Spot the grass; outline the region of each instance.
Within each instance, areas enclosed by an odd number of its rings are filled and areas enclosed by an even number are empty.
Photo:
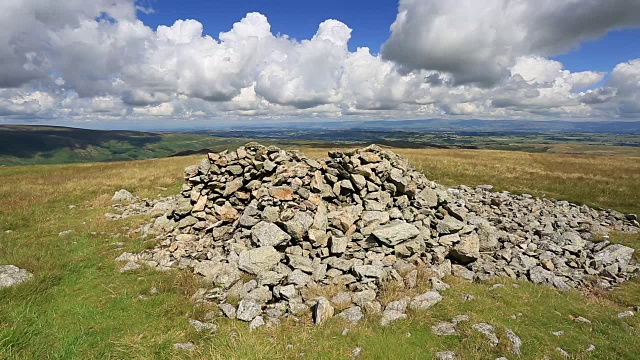
[[[165,359],[182,358],[205,359],[349,358],[354,347],[361,347],[363,359],[428,359],[437,351],[454,350],[464,359],[515,357],[507,351],[504,327],[512,328],[524,340],[521,359],[560,358],[554,349],[559,346],[576,358],[635,358],[640,349],[637,341],[640,317],[617,319],[616,314],[630,306],[640,305],[640,282],[631,281],[612,293],[561,292],[528,283],[497,279],[506,287],[490,290],[492,283],[474,284],[451,278],[452,289],[443,292],[444,300],[429,311],[416,314],[387,328],[379,328],[375,315],[356,326],[349,326],[336,319],[321,327],[315,327],[308,322],[283,324],[278,329],[249,332],[247,324],[217,318],[220,329],[213,335],[195,333],[188,324],[188,318],[202,319],[211,308],[190,303],[189,298],[201,285],[199,279],[184,272],[155,272],[142,269],[132,273],[119,274],[114,258],[124,251],[138,251],[151,245],[128,235],[126,231],[145,219],[134,219],[106,222],[103,215],[109,210],[109,198],[117,189],[126,188],[144,197],[176,193],[180,187],[182,168],[199,161],[201,156],[127,162],[62,165],[20,166],[0,169],[0,264],[11,264],[28,269],[36,275],[33,280],[15,288],[0,290],[0,359]],[[635,191],[640,185],[640,162],[638,157],[552,154],[466,150],[421,150],[397,149],[430,178],[448,185],[491,183],[500,189],[548,196],[636,213],[640,212],[640,199]],[[460,325],[458,336],[442,338],[431,334],[430,325],[460,314],[468,314],[473,322]],[[497,348],[488,347],[484,339],[470,328],[471,323],[481,321],[495,325],[502,342]],[[199,349],[192,354],[173,350],[172,343],[185,341],[195,342]],[[640,248],[638,235],[616,236],[612,240]],[[327,148],[305,148],[304,153],[321,157]],[[593,322],[590,326],[573,322],[571,316],[584,316]],[[591,343],[597,347],[589,356],[583,350]],[[473,294],[475,301],[463,301],[463,294]],[[563,337],[552,336],[551,331],[565,330]],[[73,229],[72,235],[61,237],[57,233]],[[384,295],[391,301],[398,293],[390,291]],[[340,335],[344,327],[352,328],[347,336]],[[154,295],[149,292],[153,286],[160,291]],[[523,316],[512,319],[519,312]]]

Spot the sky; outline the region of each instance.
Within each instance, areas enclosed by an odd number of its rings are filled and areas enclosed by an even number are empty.
[[[507,119],[527,121],[540,120],[640,120],[640,1],[636,0],[326,0],[322,1],[264,0],[214,1],[124,0],[13,0],[0,3],[0,123],[105,124],[120,128],[133,123],[183,124],[189,122],[200,124],[239,120],[261,121],[368,119]]]

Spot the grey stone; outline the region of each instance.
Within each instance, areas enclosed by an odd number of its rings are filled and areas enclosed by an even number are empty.
[[[226,317],[231,318],[236,318],[236,308],[232,304],[224,303],[223,303],[218,305],[218,307],[223,313]]]
[[[218,326],[216,324],[203,322],[193,319],[189,319],[189,323],[197,332],[208,331],[212,332],[217,330]]]
[[[382,266],[366,265],[362,265],[358,266],[354,266],[353,269],[355,274],[360,278],[375,278],[380,280],[384,278],[386,274],[384,269]]]
[[[625,312],[618,313],[617,317],[620,318],[622,318],[631,317],[635,315],[633,311],[623,311]]]
[[[353,324],[357,324],[363,317],[364,316],[362,312],[360,307],[356,306],[353,306],[343,311],[337,315],[339,317],[346,321],[351,323]]]
[[[138,264],[132,261],[129,261],[119,270],[121,273],[126,272],[134,271],[140,268],[141,266]]]
[[[409,302],[409,298],[404,298],[402,299],[390,302],[385,306],[385,310],[392,310],[397,311],[403,313],[405,313]]]
[[[247,322],[251,321],[257,316],[261,313],[262,309],[259,303],[252,299],[242,299],[239,304],[236,314],[237,319]]]
[[[408,223],[395,221],[386,225],[381,226],[375,229],[372,234],[381,242],[388,246],[394,246],[405,241],[413,238],[419,235],[420,231],[413,225]]]
[[[113,202],[134,202],[138,200],[138,198],[128,191],[124,189],[121,189],[114,194],[111,200]]]
[[[328,300],[323,297],[317,299],[315,304],[313,308],[313,318],[315,325],[319,325],[324,323],[334,315],[334,308]]]
[[[352,301],[352,294],[348,292],[340,292],[331,298],[331,303],[338,307],[344,307],[350,305]]]
[[[244,299],[252,299],[259,303],[260,304],[265,304],[271,300],[272,298],[272,293],[267,286],[260,286],[248,292]]]
[[[294,315],[301,315],[309,312],[310,310],[309,306],[308,306],[298,299],[291,299],[288,303],[289,312]]]
[[[244,184],[243,179],[241,178],[236,178],[226,184],[223,196],[227,197],[233,194],[241,188]]]
[[[261,327],[266,324],[265,323],[264,318],[261,316],[256,316],[250,323],[249,328],[250,326],[250,331],[253,331]]]
[[[276,285],[286,276],[283,274],[279,273],[275,271],[264,271],[257,274],[257,278],[258,284],[259,286],[272,285]]]
[[[278,227],[277,225],[266,221],[262,221],[254,226],[251,231],[252,240],[257,244],[261,246],[278,246],[286,243],[291,240],[291,236]]]
[[[71,235],[75,231],[71,230],[66,230],[61,232],[57,235],[60,237],[67,237]]]
[[[308,275],[302,271],[298,269],[295,269],[294,271],[289,274],[288,279],[289,283],[294,284],[299,286],[303,286],[312,281],[311,276]]]
[[[449,336],[456,335],[456,331],[455,324],[450,322],[438,322],[431,327],[433,333],[439,336]]]
[[[470,319],[468,315],[458,315],[451,319],[454,324],[457,324],[461,322],[465,322],[470,320],[468,319]]]
[[[569,353],[568,353],[563,349],[559,347],[556,347],[555,351],[561,355],[559,356],[565,357],[563,358],[568,358],[570,357]]]
[[[291,235],[294,239],[301,240],[303,239],[312,225],[314,220],[313,216],[306,212],[298,212],[290,221],[285,222],[285,226],[287,233]]]
[[[522,341],[511,329],[507,328],[506,327],[505,332],[505,333],[507,337],[510,342],[511,351],[514,355],[518,355],[518,357],[521,353],[520,349],[522,345]]]
[[[431,277],[430,279],[431,285],[433,290],[439,291],[443,291],[449,289],[450,287],[451,286],[447,284],[441,280],[436,277]]]
[[[436,291],[431,291],[424,293],[413,298],[410,304],[410,308],[413,310],[425,310],[442,301],[442,296]]]
[[[579,316],[572,319],[576,322],[587,324],[591,324],[591,321],[581,316]]]
[[[475,273],[472,271],[463,266],[455,264],[456,265],[452,265],[452,273],[454,276],[473,281],[475,278]]]
[[[296,285],[291,284],[290,285],[284,286],[280,289],[280,296],[285,299],[292,299],[296,297],[297,297],[297,290],[295,286]]]
[[[436,191],[432,189],[427,187],[420,191],[416,197],[420,201],[426,206],[432,208],[436,207],[438,204],[438,199]]]
[[[358,292],[353,293],[351,297],[353,303],[361,307],[364,307],[366,303],[374,301],[376,298],[376,292],[373,290],[367,289],[369,290],[365,290]]]
[[[13,265],[2,265],[0,268],[0,288],[6,288],[18,285],[27,281],[33,278],[33,274],[32,274],[24,269],[21,269]]]
[[[393,322],[400,320],[406,319],[407,315],[403,313],[396,310],[385,310],[380,321],[380,325],[384,327],[387,326]]]
[[[449,254],[449,257],[455,262],[459,264],[466,265],[475,261],[480,257],[479,238],[477,234],[473,233],[469,235],[462,237],[461,240],[453,249]]]
[[[441,220],[437,222],[436,228],[439,234],[451,234],[456,233],[464,228],[464,223],[457,219],[451,216],[446,216]]]
[[[496,335],[496,333],[494,327],[489,324],[485,323],[479,323],[473,325],[472,328],[482,334],[488,339],[491,346],[497,346],[499,342],[499,340]]]
[[[440,360],[457,360],[457,356],[456,356],[455,352],[449,351],[446,351],[442,352],[437,352],[435,355],[435,359]]]
[[[313,273],[314,269],[312,260],[305,256],[288,254],[287,257],[289,261],[289,265],[294,269],[298,269],[307,273]]]
[[[349,238],[345,237],[340,237],[332,236],[330,240],[330,250],[332,254],[341,254],[345,252],[347,248],[349,242]]]
[[[174,343],[173,345],[173,349],[176,350],[182,350],[192,352],[196,350],[196,348],[194,344],[190,342],[186,342],[188,343]]]
[[[619,244],[615,244],[607,247],[594,255],[594,260],[601,262],[604,266],[609,265],[615,263],[625,264],[629,264],[633,257],[635,251],[633,248],[627,247]]]
[[[404,278],[404,283],[406,288],[411,289],[416,287],[417,285],[417,281],[418,271],[416,270],[411,270]]]
[[[265,246],[241,252],[239,256],[239,268],[242,270],[251,274],[258,274],[262,272],[271,270],[281,261],[282,256],[273,246]]]

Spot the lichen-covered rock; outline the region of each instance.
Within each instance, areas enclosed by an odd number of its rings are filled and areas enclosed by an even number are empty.
[[[396,221],[386,225],[380,226],[373,231],[373,235],[381,242],[389,246],[394,246],[419,235],[420,231],[413,225],[405,222]]]
[[[278,227],[277,225],[266,221],[263,221],[258,223],[252,228],[251,232],[252,240],[261,247],[270,246],[272,247],[281,245],[287,242],[291,239],[291,236]]]
[[[0,268],[0,289],[17,285],[27,281],[33,278],[33,274],[25,270],[12,265],[2,265]]]
[[[442,301],[443,297],[436,291],[430,291],[423,294],[419,295],[412,299],[409,307],[413,310],[425,310]]]
[[[256,274],[271,270],[279,263],[282,258],[282,254],[276,250],[273,246],[264,246],[250,250],[246,250],[240,253],[238,263],[239,269],[251,274]]]
[[[385,310],[380,321],[380,325],[383,326],[387,326],[393,322],[400,320],[406,319],[407,315],[406,314],[396,310],[390,310],[392,309],[388,310]]]
[[[259,303],[252,299],[244,299],[239,302],[236,314],[237,319],[247,322],[251,322],[255,317],[259,315],[262,311],[261,307]]]
[[[128,191],[124,189],[121,189],[114,194],[111,200],[113,202],[133,202],[137,200],[138,200],[138,198]]]
[[[334,308],[328,300],[323,297],[317,299],[315,304],[313,308],[313,319],[315,324],[317,325],[325,323],[328,320],[334,315]]]

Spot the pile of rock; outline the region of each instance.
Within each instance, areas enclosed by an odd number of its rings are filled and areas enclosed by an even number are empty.
[[[225,315],[247,321],[264,322],[262,315],[275,320],[285,314],[301,314],[313,306],[316,323],[333,315],[335,302],[313,296],[318,291],[308,291],[328,286],[345,288],[340,301],[348,303],[345,318],[358,318],[361,310],[380,311],[381,306],[375,294],[383,283],[393,280],[415,288],[419,267],[431,269],[438,278],[451,274],[473,280],[499,276],[527,279],[563,289],[582,286],[597,278],[597,285],[607,288],[630,277],[638,270],[632,263],[633,249],[605,242],[593,243],[593,234],[612,230],[628,232],[639,231],[635,216],[577,206],[566,202],[538,199],[531,196],[491,192],[489,187],[448,189],[429,180],[421,173],[414,170],[403,157],[375,146],[353,151],[331,152],[326,160],[313,160],[298,152],[251,143],[234,151],[210,154],[200,164],[185,168],[185,181],[180,196],[153,205],[153,220],[144,231],[156,234],[160,242],[156,249],[140,254],[124,254],[118,259],[162,269],[189,268],[217,286],[201,296],[219,302]],[[408,304],[415,309],[428,308],[442,299],[436,289],[398,304],[386,304],[383,323],[403,317]],[[445,285],[432,278],[435,287]]]

